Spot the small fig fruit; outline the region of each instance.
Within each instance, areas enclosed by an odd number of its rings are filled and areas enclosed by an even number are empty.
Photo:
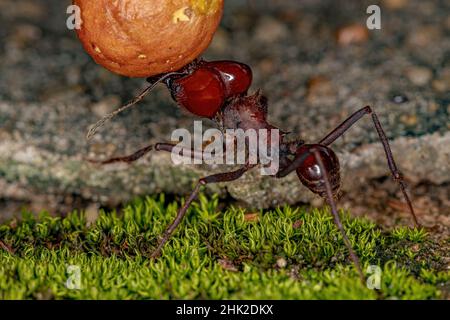
[[[223,0],[76,0],[72,2],[80,8],[82,24],[77,34],[85,49],[97,63],[115,73],[130,77],[148,77],[177,70],[194,60],[208,47],[219,24],[223,13]]]

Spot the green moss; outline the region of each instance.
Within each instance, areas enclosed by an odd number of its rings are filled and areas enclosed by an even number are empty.
[[[101,212],[95,223],[89,225],[83,215],[75,212],[64,218],[52,217],[44,212],[37,218],[25,213],[20,221],[15,221],[0,226],[0,238],[6,248],[12,248],[12,253],[0,249],[0,299],[54,298],[59,299],[271,299],[429,299],[444,298],[450,283],[450,273],[442,270],[440,245],[433,242],[423,230],[396,229],[389,233],[382,232],[375,224],[363,219],[350,219],[347,213],[343,215],[344,225],[357,253],[361,258],[365,271],[371,265],[379,266],[381,271],[381,290],[371,290],[361,284],[355,269],[349,260],[343,241],[328,212],[287,207],[260,213],[257,221],[247,221],[244,209],[231,207],[222,212],[218,209],[218,197],[208,199],[201,194],[199,202],[195,203],[177,233],[164,249],[162,257],[155,262],[148,259],[155,246],[157,238],[175,215],[179,204],[166,202],[163,195],[136,201],[124,208],[123,212]],[[69,265],[80,269],[80,289],[67,289],[66,282],[75,275]]]

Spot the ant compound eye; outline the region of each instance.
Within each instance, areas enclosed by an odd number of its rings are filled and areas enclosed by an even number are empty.
[[[302,164],[297,170],[297,174],[302,183],[306,186],[313,192],[322,195],[326,192],[324,180],[324,175],[313,152],[310,152],[313,149],[318,150],[325,168],[327,171],[330,179],[330,183],[333,191],[339,190],[340,182],[339,161],[335,153],[330,149],[321,145],[310,145],[306,144],[301,146],[297,151],[297,154],[302,154],[306,152],[309,152],[309,154]]]
[[[225,100],[225,88],[222,80],[219,74],[213,69],[205,67],[200,67],[190,75],[173,81],[171,88],[172,94],[177,103],[193,114],[202,117],[213,118],[222,106]]]
[[[245,64],[237,62],[231,61],[214,61],[206,63],[208,66],[218,71],[224,83],[226,90],[226,97],[229,97],[246,93],[251,85],[253,77],[252,71],[250,67]]]

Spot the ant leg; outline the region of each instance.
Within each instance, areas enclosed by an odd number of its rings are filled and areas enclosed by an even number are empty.
[[[374,112],[370,106],[366,106],[353,114],[340,125],[318,143],[327,146],[343,135],[346,131],[365,115],[370,114],[376,130],[383,147],[389,168],[394,179],[399,185],[401,191],[407,204],[416,226],[421,227],[420,223],[419,223],[415,213],[410,199],[406,190],[406,184],[395,162],[389,143],[388,139],[375,112]]]
[[[205,158],[207,155],[203,153],[203,151],[193,149],[183,148],[179,150],[181,151],[182,149],[182,156],[185,157],[191,157],[191,159],[203,159],[207,160]],[[175,144],[167,143],[157,143],[155,146],[155,150],[158,151],[173,152],[174,148],[177,147]]]
[[[358,256],[356,254],[353,249],[350,241],[347,236],[342,224],[340,220],[336,204],[334,199],[332,190],[329,178],[329,175],[323,163],[322,159],[318,150],[314,149],[313,152],[320,169],[323,174],[324,181],[326,189],[326,197],[331,209],[334,219],[334,221],[340,232],[343,238],[345,244],[349,252],[351,258],[358,271],[361,280],[364,285],[365,279]]]
[[[305,152],[300,154],[295,157],[293,161],[289,163],[286,167],[281,169],[276,175],[276,178],[281,178],[286,176],[290,173],[295,170],[302,165],[302,164],[311,153],[312,152],[314,154],[323,176],[326,189],[326,195],[327,201],[330,205],[334,220],[337,226],[343,237],[345,245],[349,251],[350,256],[356,267],[360,276],[362,282],[364,282],[364,278],[358,257],[353,250],[350,242],[346,234],[339,217],[336,204],[334,200],[331,185],[329,181],[329,175],[323,163],[322,159],[318,150],[312,148],[309,152]]]
[[[309,155],[309,154],[310,153],[306,152],[295,156],[294,160],[289,163],[286,167],[280,169],[275,176],[277,178],[282,178],[286,176],[297,169],[304,161]]]
[[[158,143],[154,145],[149,145],[141,149],[130,155],[121,157],[116,157],[102,161],[96,160],[92,160],[88,159],[87,161],[91,163],[104,165],[109,164],[120,162],[124,162],[129,164],[138,160],[144,156],[148,153],[153,150],[157,151],[161,151],[172,152],[176,145],[168,143]],[[192,149],[188,149],[184,148],[183,151],[183,156],[189,156],[193,159],[204,159],[207,155],[204,154],[203,151],[200,151]]]
[[[160,255],[161,251],[165,244],[170,238],[177,227],[179,225],[186,214],[188,209],[199,193],[201,187],[211,183],[230,182],[238,179],[246,172],[250,169],[254,167],[254,165],[246,165],[240,169],[230,172],[216,174],[212,175],[199,179],[194,189],[189,197],[181,209],[178,212],[176,217],[169,227],[165,231],[156,248],[154,252],[152,253],[151,258],[156,258]]]
[[[7,252],[11,254],[15,254],[14,253],[13,249],[8,246],[2,241],[0,239],[0,247]]]
[[[130,155],[129,156],[117,157],[102,161],[96,160],[92,160],[88,159],[87,161],[91,163],[104,165],[109,164],[120,162],[124,162],[129,164],[136,161],[144,156],[152,150],[153,150],[154,146],[152,144],[141,149]]]

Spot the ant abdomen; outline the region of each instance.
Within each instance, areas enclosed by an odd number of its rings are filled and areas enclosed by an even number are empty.
[[[308,153],[310,153],[296,171],[301,182],[313,192],[322,196],[326,196],[326,190],[324,173],[322,171],[312,150],[317,150],[322,158],[323,164],[328,174],[333,194],[336,195],[340,186],[340,166],[338,158],[334,151],[327,147],[317,144],[304,144],[298,148],[297,155]]]

